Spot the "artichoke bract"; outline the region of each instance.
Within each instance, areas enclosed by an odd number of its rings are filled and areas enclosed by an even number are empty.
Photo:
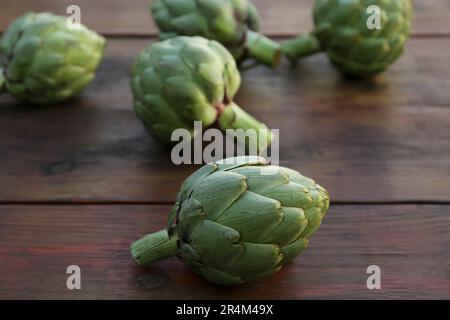
[[[169,216],[167,229],[145,236],[131,245],[131,253],[139,265],[147,265],[155,261],[174,255],[179,257],[195,271],[211,282],[226,285],[235,285],[255,280],[275,273],[297,256],[306,248],[310,237],[318,229],[329,206],[329,196],[326,190],[310,179],[291,169],[269,165],[263,157],[246,157],[230,158],[206,165],[191,175],[182,185],[175,204]]]
[[[293,61],[322,51],[326,53],[331,61],[343,74],[353,77],[364,77],[371,76],[383,71],[400,57],[403,53],[405,44],[410,34],[413,8],[410,0],[316,0],[313,13],[314,17],[315,29],[311,34],[289,40],[283,44],[283,50],[286,56]],[[380,13],[380,28],[369,28],[368,23],[373,15]],[[372,11],[371,6],[378,6],[379,12]]]
[[[230,51],[239,63],[247,57],[251,57],[262,63],[275,68],[281,60],[281,45],[258,33],[260,22],[259,14],[253,3],[248,0],[155,0],[151,7],[153,17],[160,30],[160,36],[162,40],[181,35],[190,36],[200,36],[220,42]]]
[[[194,138],[194,121],[201,121],[204,128],[216,125],[223,131],[230,129],[256,129],[260,134],[258,143],[260,150],[265,148],[273,140],[270,130],[239,107],[233,100],[241,82],[241,78],[234,60],[228,51],[218,42],[200,37],[189,37],[181,36],[152,44],[142,51],[133,66],[130,86],[133,92],[135,112],[143,122],[149,133],[165,143],[172,144],[171,137],[174,130],[181,128],[188,130]],[[238,141],[244,145],[246,141]]]
[[[64,101],[78,94],[93,80],[97,68],[102,58],[106,40],[101,36],[81,25],[70,29],[67,25],[67,17],[58,16],[48,13],[28,13],[15,20],[4,33],[0,41],[0,58],[2,73],[0,80],[0,87],[22,100],[38,104],[50,104]]]

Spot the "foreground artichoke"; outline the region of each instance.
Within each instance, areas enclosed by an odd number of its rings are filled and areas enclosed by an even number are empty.
[[[356,77],[367,77],[381,72],[398,59],[403,52],[405,44],[410,34],[413,11],[411,0],[316,0],[314,10],[315,31],[308,35],[287,41],[283,46],[283,50],[289,59],[294,60],[322,51],[326,52],[332,63],[345,75]],[[368,8],[373,5],[379,6],[381,13],[381,29],[370,29],[367,25],[367,21],[372,14]]]
[[[161,31],[160,38],[164,40],[180,35],[191,36],[200,36],[220,42],[231,52],[235,59],[239,62],[249,56],[264,64],[274,67],[279,64],[281,56],[281,48],[279,44],[258,33],[259,27],[259,14],[255,6],[248,0],[155,0],[152,5],[151,10],[155,21]]]
[[[225,285],[234,285],[255,280],[272,274],[278,271],[306,248],[310,237],[319,227],[329,205],[329,197],[327,191],[312,180],[291,169],[268,165],[264,158],[256,157],[241,157],[227,159],[204,166],[189,177],[183,184],[169,218],[167,229],[145,236],[131,245],[132,255],[139,264],[147,265],[154,261],[176,255],[189,265],[193,270],[212,282]]]
[[[141,52],[132,69],[131,87],[134,97],[134,105],[137,115],[143,122],[150,133],[163,142],[171,143],[172,132],[179,128],[188,129],[194,137],[194,121],[202,121],[203,127],[207,128],[216,125],[222,130],[231,129],[251,129],[260,130],[261,138],[258,142],[260,150],[265,148],[270,142],[272,138],[271,133],[265,125],[257,121],[232,101],[240,85],[241,79],[234,60],[230,54],[220,43],[200,37],[176,37],[160,42],[154,43]]]
[[[97,66],[101,60],[105,44],[105,39],[96,33],[81,25],[77,28],[68,28],[67,23],[67,17],[58,16],[48,13],[28,13],[15,20],[5,32],[0,41],[0,60],[1,64],[0,89],[5,89],[18,98],[35,104],[47,104],[60,102],[68,99],[79,93],[93,80]]]

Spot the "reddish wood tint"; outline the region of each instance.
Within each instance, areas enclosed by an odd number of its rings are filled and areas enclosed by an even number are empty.
[[[212,285],[193,273],[179,259],[173,258],[157,263],[152,268],[141,268],[136,266],[129,254],[129,244],[138,237],[163,227],[170,206],[0,206],[0,213],[0,275],[0,298],[57,298],[72,299],[91,298],[120,299],[125,298],[148,299],[235,299],[364,298],[370,299],[403,298],[450,298],[450,252],[447,247],[450,242],[450,206],[333,206],[320,231],[312,238],[309,249],[279,273],[264,281],[232,288]],[[79,265],[82,271],[82,290],[69,291],[66,287],[66,267],[73,264]],[[366,268],[373,264],[379,265],[382,272],[382,291],[369,291],[366,286]]]
[[[152,0],[131,0],[127,1],[119,0],[77,0],[76,4],[80,6],[82,23],[99,32],[109,35],[157,35],[157,29],[150,16],[149,5]],[[274,36],[289,36],[309,32],[312,27],[311,9],[315,0],[283,0],[279,1],[267,0],[254,0],[262,16],[262,21],[261,25],[263,33]],[[415,13],[414,30],[415,35],[432,34],[450,34],[450,27],[446,22],[448,18],[447,13],[450,8],[450,0],[414,0]],[[0,7],[0,30],[4,30],[17,16],[29,11],[43,12],[48,11],[62,15],[66,14],[66,8],[75,3],[71,0],[43,0],[37,1],[15,0],[2,0]]]

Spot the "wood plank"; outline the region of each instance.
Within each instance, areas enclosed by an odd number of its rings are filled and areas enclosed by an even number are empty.
[[[342,79],[327,62],[324,56],[317,56],[292,69],[286,64],[276,71],[261,66],[243,74],[243,87],[236,101],[273,127],[281,129],[281,164],[294,168],[314,178],[330,190],[333,201],[385,202],[390,201],[449,201],[450,125],[450,102],[448,93],[450,86],[450,69],[445,52],[450,52],[450,39],[415,39],[410,42],[405,57],[389,71],[372,82],[349,82]],[[79,97],[64,105],[45,108],[26,106],[5,95],[0,97],[0,202],[54,201],[73,202],[145,202],[172,203],[182,181],[195,170],[195,166],[175,166],[171,164],[169,150],[147,136],[132,109],[132,101],[128,86],[130,67],[134,57],[148,42],[142,39],[126,40],[110,40],[107,55],[99,71],[97,80]]]
[[[149,10],[149,0],[135,0],[131,1],[113,0],[100,0],[94,1],[80,0],[76,3],[81,7],[82,17],[82,22],[101,33],[109,35],[127,35],[131,34],[140,35],[153,35],[157,34],[157,29],[150,17]],[[314,0],[281,0],[277,1],[267,0],[254,0],[262,15],[262,32],[269,35],[276,36],[284,35],[285,36],[305,33],[311,30],[312,26],[311,10]],[[450,34],[450,29],[447,23],[447,13],[450,9],[450,0],[414,0],[415,12],[414,33],[419,35],[428,34]],[[58,14],[66,14],[66,8],[74,2],[67,0],[45,0],[37,1],[15,0],[2,0],[0,7],[0,30],[4,30],[10,22],[23,13],[30,11],[42,12],[49,11]]]
[[[180,261],[174,258],[159,262],[150,268],[137,267],[129,254],[129,243],[146,233],[164,227],[169,206],[0,206],[0,299],[19,299],[182,299],[409,299],[450,298],[450,207],[446,206],[345,206],[337,205],[332,207],[319,232],[312,238],[309,249],[279,273],[264,281],[233,288],[226,288],[210,284],[194,274]],[[66,287],[66,269],[68,265],[80,265],[82,277],[82,291],[69,291]],[[381,291],[371,291],[366,288],[366,268],[370,265],[378,265],[381,269]]]

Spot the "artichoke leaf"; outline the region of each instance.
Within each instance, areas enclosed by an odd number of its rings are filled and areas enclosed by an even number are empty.
[[[205,220],[194,228],[189,236],[192,240],[189,244],[199,257],[200,258],[200,262],[213,268],[222,269],[234,265],[235,261],[242,255],[244,248],[239,242],[240,236],[238,232],[233,229],[209,220]]]
[[[244,176],[230,172],[217,171],[214,175],[210,175],[202,179],[203,180],[194,187],[191,197],[199,201],[203,206],[203,210],[206,214],[208,219],[216,221],[230,206],[236,202],[247,189],[247,185]]]
[[[237,260],[232,266],[232,271],[244,279],[249,278],[255,275],[267,272],[267,270],[274,270],[279,265],[283,258],[280,248],[278,246],[270,244],[256,244],[243,242],[241,243],[244,248],[243,252]]]
[[[223,271],[210,267],[204,266],[200,266],[202,267],[199,267],[200,272],[204,277],[206,279],[212,282],[219,283],[223,285],[236,285],[240,284],[244,282],[239,276],[233,275]]]
[[[282,258],[281,265],[282,265],[286,264],[290,262],[296,257],[304,250],[307,248],[309,241],[307,238],[301,238],[296,241],[288,245],[281,248],[281,251],[283,255],[283,260]]]
[[[281,206],[278,201],[247,191],[226,210],[219,216],[215,218],[217,222],[234,229],[240,233],[242,241],[254,243],[261,243],[268,230],[272,230],[283,218],[283,214],[281,210]]]
[[[284,246],[298,239],[307,226],[308,222],[304,212],[301,208],[282,207],[283,219],[271,230],[267,234],[264,238],[261,243],[270,244],[268,243],[276,244],[280,246]]]

